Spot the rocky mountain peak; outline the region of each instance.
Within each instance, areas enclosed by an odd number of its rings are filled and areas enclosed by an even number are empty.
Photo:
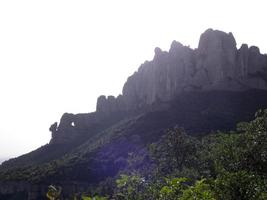
[[[222,31],[210,29],[208,29],[203,33],[201,34],[199,42],[198,49],[208,48],[209,47],[214,48],[218,48],[218,50],[232,48],[236,48],[236,42],[234,37],[232,33],[226,33]]]
[[[155,56],[162,54],[162,50],[158,47],[157,46],[154,50]]]
[[[197,56],[196,60],[197,70],[206,70],[206,78],[210,84],[215,84],[218,82],[228,79],[233,79],[235,76],[236,59],[237,51],[236,46],[236,42],[231,32],[228,34],[220,31],[209,29],[201,35],[197,51]]]
[[[120,103],[115,106],[119,107],[126,110],[136,109],[159,102],[163,102],[168,101],[185,91],[218,90],[231,90],[238,91],[252,88],[267,89],[266,77],[267,61],[267,55],[261,55],[258,47],[249,47],[244,43],[239,50],[236,46],[236,41],[232,33],[227,33],[218,30],[208,29],[200,37],[198,48],[194,50],[187,46],[182,45],[181,42],[173,41],[168,52],[164,51],[157,47],[154,51],[155,53],[153,60],[147,61],[141,65],[137,72],[128,78],[123,88],[123,93],[120,97]],[[109,111],[114,110],[114,103],[117,99],[110,100],[105,100],[106,105],[101,97],[98,102],[97,110],[104,110]]]
[[[198,48],[194,49],[183,45],[179,42],[173,41],[168,52],[162,50],[157,46],[154,51],[155,53],[153,60],[144,62],[134,74],[129,77],[123,87],[122,95],[117,97],[109,96],[100,96],[97,100],[96,112],[86,125],[80,123],[83,118],[70,115],[63,116],[59,126],[56,123],[51,129],[54,134],[62,132],[66,132],[64,128],[72,131],[67,135],[76,135],[71,132],[78,127],[90,126],[103,117],[108,117],[117,112],[141,111],[150,107],[154,108],[160,105],[166,105],[170,101],[185,92],[218,91],[243,91],[251,89],[260,89],[267,90],[267,55],[262,55],[257,47],[244,44],[237,50],[235,38],[232,33],[226,33],[218,30],[208,29],[200,37]],[[76,128],[70,125],[74,120]]]

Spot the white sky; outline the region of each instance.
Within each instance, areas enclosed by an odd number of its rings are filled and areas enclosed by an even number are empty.
[[[130,1],[124,0],[89,0],[85,1],[79,0],[74,1],[64,0],[34,0],[30,1],[24,0],[0,0],[0,7],[0,157],[9,157],[16,156],[30,151],[49,142],[51,134],[48,130],[52,123],[59,120],[64,111],[74,113],[94,111],[97,97],[102,94],[118,96],[125,81],[145,60],[152,60],[155,46],[168,50],[173,39],[195,48],[198,42],[200,34],[208,28],[212,28],[234,33],[239,47],[242,42],[259,46],[262,53],[267,53],[267,29],[266,25],[267,15],[267,4],[264,0],[244,1],[188,0],[178,1],[134,0]]]

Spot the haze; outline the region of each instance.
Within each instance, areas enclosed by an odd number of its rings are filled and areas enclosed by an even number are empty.
[[[58,121],[64,112],[81,113],[94,111],[97,97],[102,94],[116,96],[121,93],[122,87],[127,78],[146,60],[153,59],[154,49],[157,46],[164,50],[168,50],[172,41],[176,40],[195,48],[197,44],[200,34],[208,28],[217,29],[233,33],[240,47],[243,42],[260,47],[262,53],[267,53],[266,3],[262,1],[169,1],[136,1],[117,0],[109,1],[59,1],[55,0],[35,1],[0,1],[0,90],[1,94],[0,107],[0,158],[7,158],[21,155],[49,142],[51,135],[48,129],[53,122]]]

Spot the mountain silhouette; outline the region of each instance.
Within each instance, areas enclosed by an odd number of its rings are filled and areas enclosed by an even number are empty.
[[[116,97],[102,95],[97,99],[96,112],[79,114],[64,113],[59,122],[55,122],[49,129],[52,135],[49,143],[27,154],[4,162],[0,167],[0,199],[10,199],[17,195],[21,195],[27,199],[41,199],[40,194],[44,195],[49,184],[54,183],[65,187],[66,196],[77,192],[78,185],[81,190],[115,175],[126,167],[129,153],[143,150],[149,144],[157,141],[164,134],[165,130],[176,126],[184,128],[190,135],[200,137],[211,132],[232,130],[238,122],[251,120],[258,109],[267,107],[267,55],[261,54],[258,47],[243,44],[237,50],[235,38],[232,33],[227,33],[216,30],[208,29],[200,37],[198,48],[193,49],[178,42],[173,41],[168,52],[156,47],[153,60],[144,62],[134,74],[130,76],[124,85],[122,94]]]

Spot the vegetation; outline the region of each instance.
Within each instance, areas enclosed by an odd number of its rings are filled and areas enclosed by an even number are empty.
[[[57,188],[55,186],[51,185],[48,187],[48,191],[46,195],[49,200],[56,200],[60,198],[61,193],[62,189],[61,187]]]
[[[116,187],[111,188],[110,193],[105,193],[101,184],[95,190],[101,195],[109,196],[109,199],[128,200],[197,200],[259,200],[267,199],[267,111],[260,110],[256,114],[256,118],[251,122],[238,124],[236,132],[221,133],[219,132],[200,138],[195,138],[188,135],[182,129],[176,128],[167,132],[160,141],[149,145],[146,155],[135,153],[130,154],[128,160],[129,166],[119,174],[114,180]],[[149,162],[146,160],[149,156]]]
[[[121,130],[126,130],[130,133],[129,129],[125,122],[112,127],[107,131],[85,143],[79,150],[59,160],[52,161],[44,166],[36,166],[32,168],[17,170],[6,174],[22,180],[26,177],[41,179],[37,172],[42,171],[42,176],[55,178],[66,175],[71,181],[73,177],[80,176],[89,182],[88,177],[93,177],[97,184],[91,184],[87,191],[82,190],[72,195],[72,199],[81,200],[105,200],[109,199],[122,200],[262,200],[267,199],[267,110],[260,110],[255,115],[255,119],[250,122],[238,123],[236,131],[224,132],[215,132],[205,136],[194,137],[187,134],[183,129],[176,127],[167,131],[159,140],[141,146],[133,142],[138,140],[138,136],[126,137]],[[47,194],[48,199],[64,199],[64,184],[61,189],[56,187],[49,187]],[[114,167],[108,170],[120,171],[105,179],[98,179],[98,176],[108,176],[100,174],[97,170],[99,166]],[[99,153],[95,150],[105,143],[105,149]],[[127,152],[118,150],[122,145],[127,146]],[[75,165],[80,171],[74,173],[71,167]],[[135,121],[127,121],[128,124],[136,124],[139,119]],[[132,146],[123,141],[131,140]],[[89,141],[94,141],[93,145],[89,145]],[[114,138],[121,138],[115,142]],[[94,177],[87,174],[94,173]],[[83,170],[88,167],[88,171]]]

